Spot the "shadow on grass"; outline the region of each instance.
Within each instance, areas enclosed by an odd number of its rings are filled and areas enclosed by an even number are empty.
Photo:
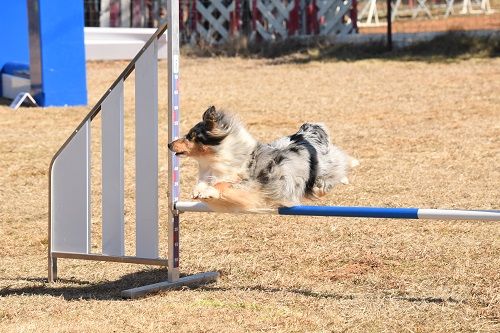
[[[121,295],[121,291],[128,289],[165,281],[167,277],[167,271],[164,269],[151,269],[125,275],[116,281],[108,281],[96,283],[74,279],[59,279],[53,283],[47,283],[47,279],[43,278],[24,278],[8,279],[9,281],[18,280],[21,282],[25,281],[37,284],[32,286],[9,286],[5,287],[0,290],[0,297],[16,295],[47,295],[57,297],[62,297],[66,300],[93,299],[102,300],[122,300]]]
[[[272,63],[278,64],[285,63],[307,63],[313,61],[352,61],[368,59],[401,60],[410,61],[443,62],[473,58],[491,58],[500,56],[500,33],[492,33],[488,35],[475,35],[457,31],[452,31],[437,36],[431,40],[415,43],[408,46],[399,48],[393,51],[388,51],[385,41],[376,41],[363,44],[352,44],[332,45],[327,40],[319,38],[313,39],[291,39],[269,43],[250,44],[246,42],[234,41],[218,47],[202,47],[185,52],[198,56],[235,56],[272,59]]]
[[[12,100],[5,98],[0,96],[0,106],[9,106],[11,104]]]
[[[0,290],[0,297],[20,295],[26,296],[41,295],[47,295],[57,297],[62,297],[68,301],[84,299],[107,300],[123,300],[121,296],[121,291],[128,289],[165,281],[167,276],[167,271],[164,269],[152,269],[125,275],[121,278],[115,281],[109,281],[97,283],[73,279],[58,279],[56,283],[48,284],[46,279],[42,278],[33,278],[1,279],[11,281],[18,280],[38,284],[33,286],[9,286],[5,287]],[[268,293],[288,293],[311,298],[341,300],[353,300],[367,297],[345,294],[312,291],[314,290],[291,288],[278,288],[270,286],[251,286],[229,287],[220,287],[215,284],[209,285],[195,285],[180,288],[196,289],[201,291],[210,292],[253,291]],[[437,304],[454,303],[463,303],[460,301],[452,298],[430,297],[425,296],[385,295],[384,298],[401,301],[415,303],[433,303]]]
[[[290,288],[276,288],[264,286],[252,286],[230,287],[219,287],[211,285],[198,286],[199,290],[212,292],[216,291],[220,291],[224,292],[229,291],[256,291],[266,293],[289,293],[298,295],[308,297],[323,299],[348,300],[352,300],[356,298],[354,295],[346,295],[334,293],[328,293],[312,291],[313,290]]]
[[[323,299],[346,300],[364,299],[367,298],[354,295],[311,291],[313,290],[290,288],[277,288],[261,286],[239,287],[229,287],[229,288],[206,285],[197,287],[199,290],[208,291],[231,291],[235,290],[240,291],[257,291],[267,293],[289,293],[307,297]],[[439,304],[450,303],[461,303],[461,301],[452,298],[430,297],[400,296],[387,295],[383,298],[415,303],[435,303]]]

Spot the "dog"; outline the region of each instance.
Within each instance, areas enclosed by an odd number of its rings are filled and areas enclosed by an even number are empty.
[[[281,138],[268,144],[259,142],[249,133],[236,116],[211,106],[203,113],[202,120],[189,130],[185,136],[168,144],[168,148],[177,156],[194,158],[199,163],[199,180],[192,193],[192,198],[206,202],[212,210],[230,212],[258,210],[262,208],[299,205],[303,199],[316,199],[328,194],[336,184],[348,184],[347,174],[349,169],[358,165],[358,161],[331,143],[328,130],[323,123],[304,123],[295,134]]]

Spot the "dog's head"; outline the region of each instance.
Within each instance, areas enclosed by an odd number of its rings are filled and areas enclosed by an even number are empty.
[[[215,107],[211,105],[204,113],[202,117],[202,121],[197,124],[183,137],[168,144],[168,148],[172,151],[176,153],[177,156],[204,157],[215,154],[218,147],[227,136],[230,133],[232,121],[230,116],[222,112],[217,111]]]

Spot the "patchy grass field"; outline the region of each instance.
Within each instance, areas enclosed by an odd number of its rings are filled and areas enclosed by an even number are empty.
[[[51,157],[90,109],[81,107],[12,110],[0,105],[0,238],[0,331],[7,332],[213,332],[276,331],[299,332],[351,331],[356,332],[498,332],[500,328],[500,224],[489,222],[430,221],[190,214],[182,214],[181,273],[186,274],[218,269],[222,276],[216,285],[166,292],[135,301],[120,299],[120,290],[165,279],[166,271],[145,266],[65,260],[59,260],[59,282],[47,285],[47,173]],[[351,62],[311,62],[300,64],[231,58],[185,58],[182,64],[182,128],[187,131],[208,105],[215,104],[238,113],[258,139],[268,140],[294,132],[303,121],[323,121],[330,127],[335,142],[361,161],[361,166],[353,172],[351,185],[337,188],[324,204],[480,209],[500,209],[500,58],[478,59],[443,63],[366,60]],[[126,96],[126,189],[127,253],[132,254],[133,224],[133,97]],[[126,63],[88,63],[90,105],[95,103]],[[165,96],[161,116],[161,219],[166,217],[166,132]],[[196,171],[194,163],[183,161],[184,199],[195,181]],[[93,220],[100,220],[99,179],[93,179]],[[98,172],[99,116],[96,120],[93,171]],[[94,251],[100,251],[98,225],[92,241]],[[164,78],[160,90],[167,92]]]

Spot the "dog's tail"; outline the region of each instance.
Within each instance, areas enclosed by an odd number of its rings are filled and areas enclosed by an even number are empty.
[[[348,155],[347,158],[347,162],[349,169],[355,168],[356,167],[360,165],[360,164],[359,160],[353,157]],[[347,185],[349,184],[349,180],[347,176],[344,176],[340,181],[341,184]]]
[[[348,160],[349,166],[350,168],[354,168],[360,165],[360,161],[357,159],[351,156],[348,156]]]

